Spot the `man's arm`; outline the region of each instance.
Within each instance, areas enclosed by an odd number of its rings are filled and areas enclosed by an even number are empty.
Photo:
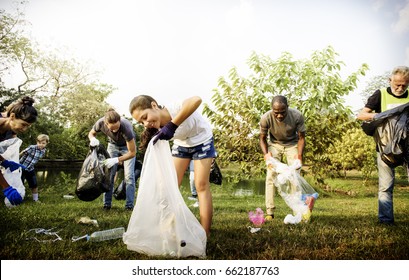
[[[297,160],[298,158],[301,162],[302,161],[304,149],[305,147],[305,132],[299,132],[298,135],[298,143],[297,145],[298,151]]]
[[[263,154],[265,159],[266,159],[267,154],[271,156],[268,151],[267,136],[266,134],[260,133],[259,139],[259,143]]]
[[[357,118],[359,120],[366,121],[370,121],[373,120],[376,113],[373,112],[373,110],[367,107],[365,107],[358,113]]]

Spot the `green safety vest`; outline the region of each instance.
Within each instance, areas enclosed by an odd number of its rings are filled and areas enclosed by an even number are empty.
[[[408,96],[405,98],[398,98],[388,93],[386,88],[382,88],[381,91],[381,111],[384,112],[384,111],[392,109],[401,105],[409,102],[409,93]]]

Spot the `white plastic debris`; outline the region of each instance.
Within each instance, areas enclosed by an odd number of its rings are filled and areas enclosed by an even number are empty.
[[[97,227],[99,226],[98,223],[98,221],[94,219],[90,219],[90,218],[86,216],[87,217],[81,217],[78,221],[78,223],[83,224],[89,224],[93,225]]]
[[[301,166],[297,161],[295,165],[289,166],[281,162],[274,158],[270,158],[267,162],[267,167],[275,173],[274,184],[280,195],[286,203],[293,211],[293,215],[290,214],[284,219],[284,223],[289,224],[296,224],[302,221],[307,222],[310,220],[311,214],[315,201],[318,197],[318,194],[300,174],[297,170]]]
[[[35,228],[27,231],[27,235],[30,235],[31,231],[35,233],[35,236],[28,237],[25,239],[30,240],[35,240],[39,242],[45,243],[50,242],[60,241],[63,240],[57,233],[59,232],[57,231],[51,231],[55,228],[47,229],[39,228]],[[46,237],[42,238],[37,238],[37,234],[43,235]],[[55,238],[50,238],[50,236],[55,236]]]
[[[261,230],[261,228],[256,228],[250,227],[250,231],[251,233],[255,233]]]

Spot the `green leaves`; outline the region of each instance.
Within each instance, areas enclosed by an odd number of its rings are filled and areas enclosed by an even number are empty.
[[[18,11],[16,15],[9,15],[0,9],[0,102],[3,108],[8,104],[24,95],[29,95],[35,99],[35,105],[39,113],[38,121],[27,133],[19,135],[26,145],[35,144],[37,134],[44,133],[50,135],[50,141],[48,157],[57,158],[83,158],[87,152],[88,146],[87,135],[92,126],[99,117],[103,116],[108,106],[106,99],[114,90],[113,86],[98,82],[98,73],[91,72],[88,62],[79,62],[68,56],[67,50],[40,51],[36,42],[23,35],[28,33],[23,24],[23,14]],[[23,78],[16,89],[6,89],[1,82],[8,73],[8,69],[16,66]]]
[[[270,110],[272,97],[279,94],[285,95],[288,99],[291,107],[295,107],[301,111],[306,119],[307,133],[307,141],[304,162],[310,165],[316,181],[322,183],[331,161],[327,154],[328,148],[336,142],[349,128],[353,127],[352,114],[349,108],[345,107],[343,97],[356,88],[359,77],[365,74],[368,68],[365,63],[356,71],[343,80],[339,72],[345,64],[337,59],[338,54],[330,46],[322,50],[313,52],[309,59],[295,60],[291,54],[286,52],[275,60],[267,56],[252,53],[248,60],[248,65],[251,71],[247,77],[240,76],[235,66],[228,72],[228,77],[220,77],[212,99],[213,107],[205,103],[204,112],[214,126],[216,145],[222,165],[227,165],[232,162],[239,162],[240,169],[239,176],[246,178],[258,176],[265,170],[263,158],[259,146],[259,122],[262,114]]]
[[[375,143],[372,137],[367,136],[360,127],[356,126],[347,131],[341,138],[336,140],[328,149],[328,153],[333,169],[337,171],[342,171],[344,176],[346,176],[346,171],[351,170],[357,170],[363,173],[364,180],[367,180],[376,169],[376,158]]]

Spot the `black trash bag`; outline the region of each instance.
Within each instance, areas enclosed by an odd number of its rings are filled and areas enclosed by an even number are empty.
[[[75,192],[77,196],[80,200],[86,201],[90,201],[94,200],[98,197],[103,193],[109,191],[110,187],[110,172],[111,170],[104,166],[103,161],[110,157],[102,144],[94,148],[92,146],[83,164],[81,170],[77,179],[77,184]]]
[[[125,200],[126,198],[126,185],[124,179],[114,190],[113,196],[118,200]]]
[[[213,159],[210,172],[210,176],[209,181],[214,184],[221,185],[222,183],[222,174],[219,167],[218,166],[215,159]]]
[[[122,180],[118,186],[114,188],[113,196],[118,200],[125,200],[126,198],[126,187],[125,180]],[[134,170],[135,174],[135,185],[140,175],[142,168],[142,162],[138,160],[135,160],[135,166]]]
[[[389,166],[393,168],[405,164],[403,163],[408,163],[409,159],[409,144],[409,110],[406,110],[398,115],[392,116],[388,118],[380,125],[376,129],[374,134],[374,138],[377,146],[377,149],[381,156],[381,159]]]
[[[395,108],[376,114],[373,120],[371,121],[366,121],[361,124],[361,127],[366,134],[373,137],[378,126],[382,125],[384,121],[391,117],[399,115],[405,112],[407,113],[409,109],[409,103],[407,103],[399,106]]]

